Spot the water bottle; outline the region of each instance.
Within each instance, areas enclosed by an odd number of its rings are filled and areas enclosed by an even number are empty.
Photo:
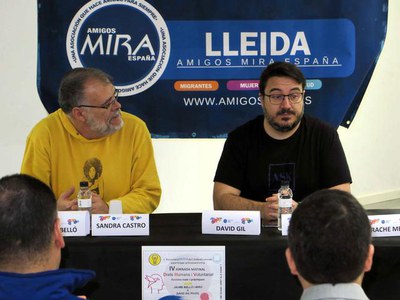
[[[289,186],[289,182],[287,181],[282,181],[280,189],[278,191],[278,230],[282,231],[282,220],[281,215],[284,214],[291,214],[292,212],[292,201],[293,193],[290,187]]]
[[[83,181],[81,182],[80,183],[80,189],[77,195],[78,206],[78,210],[82,211],[87,210],[90,214],[92,207],[92,194],[90,190],[89,191],[88,183],[87,181]]]

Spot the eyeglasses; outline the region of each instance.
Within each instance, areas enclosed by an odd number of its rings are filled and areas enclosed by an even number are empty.
[[[285,97],[287,97],[289,101],[293,104],[299,103],[302,99],[304,95],[304,92],[300,92],[302,93],[291,93],[286,95],[282,94],[277,94],[263,95],[267,97],[268,97],[269,100],[271,104],[275,105],[279,105],[280,104],[284,101]]]
[[[115,92],[113,96],[106,101],[104,105],[99,106],[91,105],[79,105],[76,107],[81,107],[96,108],[109,109],[112,105],[118,101],[118,97],[119,91],[117,90],[115,90]]]

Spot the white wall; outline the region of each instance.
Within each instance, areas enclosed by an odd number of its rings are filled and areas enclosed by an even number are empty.
[[[389,17],[387,39],[376,69],[354,121],[349,129],[339,128],[339,132],[353,176],[352,190],[362,203],[368,203],[396,198],[400,198],[400,137],[399,133],[400,123],[400,84],[400,0],[389,0]],[[0,102],[0,176],[19,172],[26,137],[33,125],[47,115],[39,99],[36,88],[37,23],[36,18],[36,0],[1,0],[0,19]],[[158,139],[153,141],[158,168],[163,190],[162,200],[157,212],[196,212],[212,208],[212,181],[217,163],[222,150],[224,139]]]

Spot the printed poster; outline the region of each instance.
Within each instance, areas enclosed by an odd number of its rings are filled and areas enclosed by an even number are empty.
[[[225,299],[225,246],[142,246],[142,299],[151,300],[165,299],[200,300],[218,300]]]

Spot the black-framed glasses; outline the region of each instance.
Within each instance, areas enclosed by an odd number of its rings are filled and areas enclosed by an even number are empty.
[[[105,104],[99,106],[91,105],[79,105],[76,107],[82,108],[80,107],[96,108],[100,108],[108,110],[114,103],[118,101],[119,91],[117,90],[116,89],[114,95],[105,102]]]
[[[304,94],[304,92],[299,92],[297,93],[291,93],[286,95],[282,94],[268,94],[270,95],[265,94],[264,96],[268,97],[269,100],[271,104],[275,105],[279,105],[280,104],[284,101],[285,97],[287,97],[289,101],[293,104],[299,103],[303,98]]]

